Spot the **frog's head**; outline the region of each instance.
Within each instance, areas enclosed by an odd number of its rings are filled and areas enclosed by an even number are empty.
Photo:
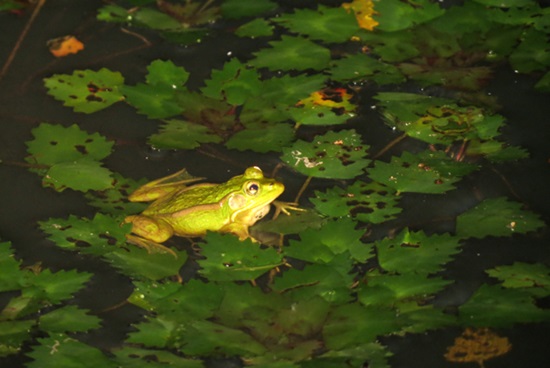
[[[273,179],[265,178],[261,169],[257,167],[251,167],[246,169],[245,174],[230,179],[234,184],[236,189],[229,197],[227,203],[232,212],[231,217],[231,222],[242,222],[246,223],[250,226],[265,215],[269,210],[269,204],[284,192],[284,185]]]

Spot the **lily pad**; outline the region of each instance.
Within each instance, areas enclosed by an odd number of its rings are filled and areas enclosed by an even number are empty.
[[[538,215],[528,210],[522,209],[522,204],[517,202],[508,201],[506,197],[499,197],[485,200],[473,208],[465,212],[457,217],[456,234],[462,238],[474,237],[475,238],[483,238],[487,236],[510,236],[514,234],[521,234],[536,230],[546,225]]]
[[[149,137],[149,143],[157,148],[174,149],[193,149],[198,147],[203,143],[217,143],[221,141],[221,137],[213,133],[208,127],[184,120],[176,119],[169,119],[164,122],[160,129],[159,133],[154,134]]]
[[[43,80],[49,94],[56,99],[63,102],[65,106],[72,107],[75,112],[92,113],[103,109],[117,102],[124,100],[124,97],[119,89],[124,83],[124,79],[121,73],[102,68],[98,71],[86,70],[78,70],[69,75],[63,74],[56,74]]]
[[[255,58],[250,61],[250,64],[258,68],[267,68],[274,71],[281,70],[285,71],[294,70],[308,70],[306,69],[321,70],[328,66],[330,58],[330,51],[327,49],[315,43],[304,38],[291,36],[282,36],[280,41],[270,41],[270,48],[263,49],[255,53]]]
[[[541,264],[530,264],[522,262],[515,262],[514,264],[508,265],[498,266],[492,269],[486,271],[489,275],[502,281],[502,286],[506,288],[520,288],[533,293],[537,297],[545,297],[550,295],[550,269],[548,266]]]
[[[283,151],[282,159],[288,165],[304,175],[316,177],[349,179],[361,175],[370,162],[366,157],[369,146],[364,144],[359,134],[354,130],[343,130],[338,132],[329,131],[324,136],[315,136],[312,142],[296,141],[292,147],[284,148]]]
[[[264,153],[271,151],[279,152],[284,147],[289,146],[294,139],[294,129],[288,124],[282,122],[275,125],[264,123],[248,123],[244,129],[234,134],[226,143],[226,147],[230,149],[234,149],[242,151],[247,150]]]
[[[410,28],[416,25],[424,23],[443,15],[445,11],[439,5],[428,0],[421,0],[417,1],[413,4],[396,0],[385,0],[376,2],[374,19],[379,22],[377,29],[388,32],[393,32]]]
[[[273,26],[269,22],[265,20],[260,18],[256,18],[249,22],[244,24],[238,28],[235,32],[236,35],[240,37],[248,37],[255,38],[253,37],[271,36],[273,33]]]
[[[396,207],[399,200],[394,189],[375,182],[367,183],[360,181],[355,181],[352,185],[344,187],[334,187],[328,190],[324,193],[316,191],[316,197],[310,199],[318,211],[327,216],[337,217],[352,216],[360,221],[370,223],[381,223],[389,220],[395,218],[395,215],[401,212],[401,208]]]
[[[460,239],[449,234],[436,234],[429,236],[422,231],[414,232],[405,229],[391,239],[385,238],[376,242],[376,246],[379,264],[385,271],[394,272],[401,274],[413,273],[420,274],[432,274],[442,270],[442,266],[450,261],[453,255],[460,252]]]
[[[257,244],[249,240],[241,241],[233,235],[213,233],[209,233],[205,238],[208,244],[203,245],[201,253],[206,259],[197,261],[202,268],[199,272],[212,281],[249,280],[253,280],[265,273],[283,264],[282,257],[274,248],[269,248],[263,249]]]

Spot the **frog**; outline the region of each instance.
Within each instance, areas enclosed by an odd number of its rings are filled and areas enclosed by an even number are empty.
[[[188,237],[203,237],[208,231],[235,234],[241,240],[250,239],[257,242],[249,233],[249,228],[269,213],[271,204],[284,192],[284,184],[274,179],[266,178],[259,167],[254,166],[246,169],[242,175],[234,176],[222,184],[206,183],[192,184],[205,178],[190,178],[185,169],[168,176],[150,182],[138,188],[127,197],[130,202],[153,202],[140,214],[127,216],[123,223],[132,223],[131,233],[127,235],[128,241],[150,251],[158,250],[176,254],[162,244],[173,236]]]

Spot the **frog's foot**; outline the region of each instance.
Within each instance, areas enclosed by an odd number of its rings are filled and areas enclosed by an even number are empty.
[[[146,249],[148,253],[156,253],[154,252],[167,253],[172,254],[176,259],[179,256],[171,249],[163,245],[141,237],[130,234],[127,234],[126,237],[129,243],[133,244]]]
[[[276,210],[273,216],[273,219],[275,219],[279,216],[281,212],[285,214],[285,215],[289,215],[292,214],[288,211],[290,210],[295,211],[305,211],[307,210],[298,207],[298,203],[292,202],[273,201],[272,204],[275,206]]]

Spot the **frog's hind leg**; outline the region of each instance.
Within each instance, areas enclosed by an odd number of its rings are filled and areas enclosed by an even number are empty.
[[[161,244],[163,242],[173,236],[173,230],[171,226],[163,221],[155,220],[146,216],[138,215],[125,217],[124,223],[132,223],[132,234],[127,234],[126,237],[129,242],[146,249],[150,253],[154,251],[168,252],[177,258],[177,254],[171,249]]]
[[[188,174],[186,169],[183,169],[175,173],[152,181],[138,188],[128,196],[128,199],[133,202],[149,202],[166,195],[174,191],[185,187],[190,184],[205,179],[201,177],[192,177]]]

